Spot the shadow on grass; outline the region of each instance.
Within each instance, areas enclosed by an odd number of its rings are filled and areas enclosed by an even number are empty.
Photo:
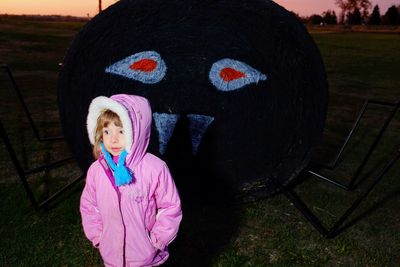
[[[167,262],[166,266],[211,266],[215,259],[222,251],[226,245],[230,244],[232,238],[235,234],[240,224],[240,213],[236,204],[234,206],[232,193],[227,190],[222,185],[212,181],[211,176],[207,175],[208,179],[204,179],[205,173],[197,173],[196,175],[186,176],[185,179],[198,179],[198,181],[190,183],[181,180],[178,175],[176,176],[177,185],[181,193],[183,216],[181,227],[177,237],[170,247],[171,257]]]
[[[380,158],[374,162],[374,166],[369,168],[367,173],[361,177],[357,178],[353,188],[347,192],[352,195],[356,195],[357,199],[350,204],[346,208],[346,212],[340,214],[340,219],[335,222],[339,222],[342,218],[347,213],[348,209],[351,209],[352,205],[356,203],[361,204],[367,200],[369,195],[365,195],[360,201],[359,197],[369,190],[374,190],[377,185],[374,181],[382,184],[381,179],[384,179],[385,177],[380,177],[381,173],[387,166],[387,164],[392,160],[385,158]],[[400,188],[397,189],[384,197],[380,201],[375,203],[370,208],[358,215],[351,220],[347,219],[350,218],[354,211],[358,210],[361,207],[356,205],[355,210],[346,216],[340,227],[336,231],[333,237],[335,237],[339,235],[347,229],[353,226],[358,222],[365,218],[383,206],[388,202],[396,197],[400,196]],[[301,184],[311,177],[305,170],[298,177],[298,179],[291,183],[289,187],[293,188]],[[355,189],[361,186],[366,183],[368,184],[367,188],[360,188],[361,194],[360,192],[356,193],[354,189]],[[315,217],[324,225],[319,216]],[[330,225],[327,229],[329,231],[333,229]],[[318,173],[322,168],[317,168],[316,172]],[[368,187],[374,185],[373,189]],[[336,188],[339,190],[341,188]]]
[[[379,201],[375,203],[370,207],[366,210],[355,217],[351,220],[350,220],[346,223],[338,230],[337,235],[341,234],[343,232],[357,223],[363,219],[369,216],[376,211],[384,206],[384,205],[400,195],[400,188],[399,188],[387,195]]]
[[[164,266],[211,266],[227,245],[231,244],[232,237],[235,235],[241,223],[240,208],[235,199],[235,192],[233,188],[232,181],[226,179],[226,174],[220,173],[212,168],[213,162],[212,155],[206,155],[201,152],[201,146],[197,156],[191,156],[192,152],[191,142],[188,130],[187,122],[177,123],[174,134],[169,142],[166,159],[180,194],[182,206],[183,217],[180,229],[177,237],[169,247],[171,256]]]

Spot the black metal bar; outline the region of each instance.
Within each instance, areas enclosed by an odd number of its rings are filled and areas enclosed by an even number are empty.
[[[400,101],[398,102],[397,102],[391,113],[386,120],[380,131],[378,135],[375,139],[373,143],[370,147],[367,153],[362,162],[358,168],[355,174],[349,183],[348,188],[352,189],[356,180],[361,173],[365,165],[369,159],[382,137],[384,133],[400,107]]]
[[[73,186],[82,179],[83,175],[81,175],[42,202],[38,204],[38,203],[30,187],[26,177],[28,175],[42,171],[44,171],[58,167],[63,165],[68,162],[72,160],[72,157],[67,158],[48,164],[43,165],[26,171],[24,171],[20,164],[15,152],[13,148],[6,132],[0,119],[0,135],[4,141],[13,163],[21,180],[28,197],[36,211],[46,206],[50,203],[57,198],[63,193]],[[65,139],[62,137],[48,137],[44,138],[40,137],[39,133],[27,107],[20,91],[18,87],[10,69],[8,65],[0,64],[0,69],[5,69],[21,104],[23,108],[28,119],[35,136],[38,141],[52,141]]]
[[[382,169],[380,172],[367,188],[352,204],[344,213],[334,225],[328,230],[317,217],[300,198],[291,188],[285,188],[278,184],[284,194],[311,224],[318,232],[327,238],[331,238],[335,237],[338,233],[340,228],[343,224],[360,204],[368,195],[378,183],[382,180],[384,176],[392,167],[400,157],[400,148],[395,154]]]
[[[0,134],[6,146],[6,148],[17,171],[17,173],[22,183],[27,194],[29,199],[36,210],[40,209],[39,208],[38,204],[31,189],[30,188],[28,183],[23,169],[19,163],[18,159],[14,150],[9,140],[5,130],[1,121],[0,119]]]
[[[46,206],[51,202],[62,194],[75,184],[82,179],[83,175],[81,175],[42,202],[38,204],[38,203],[31,189],[27,180],[27,175],[61,166],[68,162],[72,160],[72,158],[68,158],[57,161],[50,164],[45,165],[26,171],[24,171],[20,164],[16,154],[13,147],[3,126],[3,124],[0,119],[0,135],[4,141],[6,148],[17,171],[18,177],[20,178],[25,190],[28,197],[36,211]]]
[[[398,102],[395,103],[391,102],[384,101],[378,100],[369,100],[368,99],[369,103],[378,105],[389,106],[394,106],[398,105]]]
[[[352,136],[359,124],[361,119],[364,114],[369,102],[370,101],[366,100],[363,105],[357,117],[357,118],[353,124],[351,129],[347,136],[345,141],[341,147],[339,151],[335,157],[334,161],[329,164],[325,164],[316,162],[313,162],[313,164],[323,168],[332,170],[336,168],[340,158],[343,152],[347,146]]]
[[[40,166],[29,170],[25,171],[25,175],[28,175],[39,172],[44,171],[58,167],[74,159],[71,157],[70,157],[52,163]]]
[[[22,106],[30,124],[36,138],[40,141],[50,141],[61,140],[65,138],[62,136],[52,137],[48,137],[44,138],[40,137],[39,133],[35,124],[28,109],[26,104],[14,78],[14,77],[10,68],[8,65],[2,64],[1,66],[0,64],[0,69],[5,69],[11,82],[20,102]]]
[[[394,156],[384,167],[374,180],[368,187],[354,202],[351,206],[343,215],[334,225],[329,231],[327,237],[330,238],[335,236],[337,232],[340,227],[345,221],[354,211],[367,196],[378,183],[390,169],[400,157],[400,149]]]
[[[291,201],[296,208],[300,210],[300,211],[303,215],[313,226],[321,235],[325,236],[328,234],[328,230],[325,228],[321,222],[315,215],[305,204],[299,197],[292,189],[284,189],[283,192],[287,198]]]
[[[65,186],[48,198],[42,202],[37,206],[40,208],[47,207],[48,203],[49,204],[57,198],[66,191],[70,189],[72,187],[84,177],[84,175],[82,174],[76,178],[71,182]]]
[[[83,175],[81,175],[70,183],[65,186],[54,194],[42,202],[38,204],[38,202],[35,197],[31,189],[27,180],[27,175],[50,169],[61,166],[68,162],[72,160],[72,158],[68,158],[52,163],[45,165],[26,171],[24,171],[20,164],[15,152],[2,123],[0,119],[0,136],[4,141],[6,148],[17,171],[17,173],[21,181],[31,203],[36,211],[46,206],[55,199],[75,184],[82,179]]]
[[[308,170],[309,173],[325,181],[333,184],[343,189],[347,190],[349,189],[347,185],[343,184],[343,183],[332,178],[329,178],[317,173],[310,170]]]
[[[341,156],[352,136],[354,132],[358,126],[362,117],[364,114],[368,105],[371,104],[387,106],[391,106],[394,107],[398,105],[398,102],[396,103],[389,102],[377,100],[371,100],[367,99],[364,103],[358,114],[358,115],[349,132],[344,142],[339,151],[336,155],[334,159],[331,163],[327,164],[322,163],[318,162],[313,162],[313,164],[319,167],[332,170],[336,168],[338,164],[339,160]]]
[[[367,100],[364,104],[349,134],[346,139],[344,144],[337,155],[333,164],[327,165],[322,164],[313,162],[312,164],[320,167],[332,170],[337,167],[338,161],[341,155],[358,125],[368,105],[371,104],[381,105],[394,107],[392,111],[389,116],[384,123],[379,133],[375,138],[366,155],[357,169],[355,173],[347,185],[332,178],[328,178],[313,171],[308,171],[312,174],[323,180],[340,187],[346,190],[350,190],[354,189],[355,182],[361,173],[371,155],[381,139],[384,133],[400,107],[400,101],[394,103],[376,100]]]
[[[347,146],[350,140],[354,133],[360,122],[362,117],[364,114],[369,103],[368,101],[369,100],[365,101],[361,110],[358,115],[356,120],[345,142],[341,148],[336,158],[332,169],[336,167],[340,157]]]

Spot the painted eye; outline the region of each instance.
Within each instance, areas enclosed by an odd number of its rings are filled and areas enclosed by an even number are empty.
[[[105,72],[114,74],[122,76],[131,79],[139,81],[146,84],[153,84],[158,82],[162,80],[166,73],[166,64],[158,53],[154,51],[143,51],[127,57],[109,66],[105,70]]]
[[[248,84],[255,83],[268,79],[266,75],[244,63],[233,59],[226,58],[215,62],[212,66],[209,74],[209,78],[211,82],[218,90],[227,92],[239,89],[243,87]]]

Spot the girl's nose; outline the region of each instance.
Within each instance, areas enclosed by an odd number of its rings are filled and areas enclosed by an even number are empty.
[[[113,143],[117,143],[118,141],[118,137],[115,135],[112,136],[112,141]]]

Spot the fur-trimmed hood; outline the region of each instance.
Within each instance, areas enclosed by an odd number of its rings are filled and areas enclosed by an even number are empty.
[[[87,125],[88,135],[91,143],[94,144],[95,140],[95,135],[97,120],[103,110],[108,109],[116,113],[120,118],[123,127],[126,140],[126,150],[128,153],[125,164],[131,167],[136,166],[142,159],[146,153],[150,138],[152,118],[152,114],[149,102],[146,98],[134,95],[118,94],[110,97],[100,96],[93,99],[90,105],[87,120]]]

